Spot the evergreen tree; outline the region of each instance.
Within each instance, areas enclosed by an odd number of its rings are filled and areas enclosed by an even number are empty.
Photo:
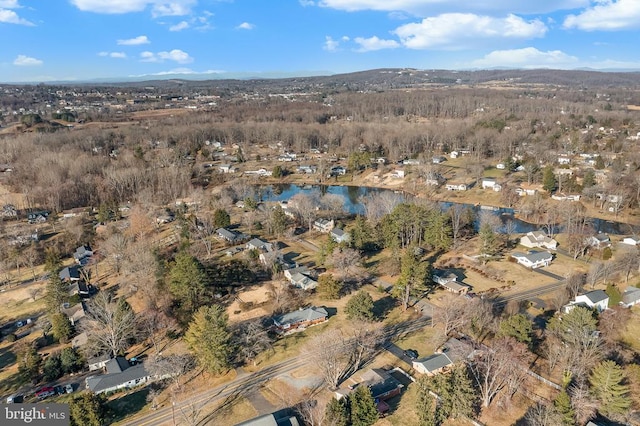
[[[105,399],[102,395],[97,395],[90,392],[85,392],[73,398],[69,404],[70,420],[70,426],[101,426],[107,423],[106,418],[107,411]]]
[[[272,213],[272,219],[271,221],[272,231],[275,236],[279,237],[284,234],[287,228],[287,217],[284,211],[280,205],[276,205]]]
[[[471,379],[469,376],[466,366],[462,365],[455,368],[448,374],[442,374],[430,377],[424,376],[418,380],[418,405],[423,407],[427,410],[421,417],[421,424],[435,425],[439,425],[443,423],[449,418],[457,418],[461,416],[472,417],[474,416],[477,403],[477,396]],[[437,401],[429,391],[438,396]]]
[[[19,353],[19,372],[25,381],[38,379],[40,372],[40,368],[42,364],[42,357],[33,345],[29,344]]]
[[[372,228],[364,217],[360,215],[357,215],[353,225],[350,231],[350,246],[355,249],[365,252],[370,252],[377,249],[377,245],[375,235]]]
[[[550,193],[554,191],[557,187],[557,180],[553,170],[553,166],[548,166],[544,168],[543,175],[543,189]]]
[[[344,398],[339,400],[334,398],[331,398],[326,407],[325,417],[324,424],[328,426],[348,426],[349,422],[349,414],[347,404]]]
[[[563,388],[554,401],[554,406],[557,411],[561,416],[563,426],[573,426],[575,423],[575,412],[572,407],[570,398],[568,394]]]
[[[187,312],[194,312],[203,302],[206,291],[207,277],[203,267],[198,260],[186,252],[182,251],[176,255],[174,263],[170,270],[168,283],[170,292],[180,304],[183,309]]]
[[[224,228],[230,225],[231,222],[229,213],[224,209],[217,209],[214,211],[213,218],[213,226],[216,228]]]
[[[622,368],[613,361],[609,360],[603,361],[594,368],[589,376],[590,390],[593,396],[599,401],[600,405],[599,411],[605,415],[618,414],[625,414],[628,410],[631,404],[629,393],[630,390],[628,385],[624,384],[626,377]]]
[[[431,275],[431,265],[428,261],[423,261],[420,257],[416,255],[413,249],[409,247],[402,256],[401,261],[401,272],[400,276],[392,290],[393,296],[401,299],[405,311],[408,307],[411,297],[416,297],[421,295],[427,288],[427,283],[430,279]]]
[[[486,256],[493,256],[497,254],[500,250],[500,246],[501,244],[497,234],[492,228],[490,224],[485,223],[480,227],[479,234],[480,239],[481,243],[481,253]]]
[[[203,368],[213,374],[219,374],[227,370],[229,366],[229,358],[232,352],[231,343],[231,334],[228,329],[228,318],[224,309],[218,305],[211,306],[203,306],[195,313],[186,333],[184,338],[187,344],[196,357]]]
[[[69,347],[62,349],[60,354],[61,366],[65,374],[74,373],[79,371],[83,369],[84,365],[84,361],[76,349]]]
[[[443,212],[438,209],[434,209],[429,212],[429,214],[424,236],[425,242],[435,249],[440,250],[448,250],[452,244],[452,229],[450,216],[445,212]]]
[[[59,353],[55,353],[50,355],[44,360],[43,365],[43,379],[48,382],[56,380],[64,374],[64,369],[63,371],[60,355]]]
[[[278,165],[276,165],[272,170],[272,177],[273,177],[278,179],[283,177],[284,176],[284,172],[282,166]]]
[[[335,300],[340,298],[340,294],[342,289],[340,282],[335,279],[332,274],[324,274],[319,276],[318,283],[316,290],[320,296],[324,299],[331,300]]]
[[[531,344],[532,325],[531,321],[523,314],[517,314],[511,316],[500,322],[499,329],[499,336],[512,337],[520,342],[528,344]]]
[[[374,315],[373,313],[374,303],[370,294],[364,290],[360,290],[355,295],[350,298],[345,307],[345,311],[348,319],[373,320]]]
[[[477,404],[477,393],[473,386],[473,382],[469,376],[466,365],[463,364],[453,369],[447,377],[447,382],[448,390],[447,394],[450,399],[449,404],[450,410],[449,416],[455,418],[462,416],[473,417],[475,413],[475,409]]]
[[[596,157],[594,168],[597,170],[601,170],[605,168],[606,166],[603,157],[599,155],[599,156]]]
[[[72,335],[73,333],[73,328],[69,319],[67,315],[61,312],[51,315],[50,321],[51,319],[51,329],[54,339],[62,343],[67,343]]]
[[[589,170],[584,174],[582,185],[584,189],[589,188],[595,185],[596,184],[595,173],[593,170]]]
[[[59,270],[51,273],[45,290],[45,300],[48,314],[55,314],[61,312],[62,306],[63,303],[68,300],[68,284],[62,281],[62,280],[59,276]]]
[[[368,386],[359,386],[349,395],[349,401],[351,416],[351,426],[371,426],[378,420],[379,416],[376,404],[373,398],[370,390]]]
[[[425,376],[421,376],[415,384],[418,386],[415,410],[418,416],[420,426],[436,426],[436,401],[434,396],[429,393],[430,390],[429,377]]]

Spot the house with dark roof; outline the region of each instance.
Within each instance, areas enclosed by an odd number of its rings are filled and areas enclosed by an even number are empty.
[[[283,415],[285,416],[277,416],[275,412],[270,414],[267,414],[253,418],[237,424],[234,426],[299,426],[300,424],[295,416]]]
[[[106,374],[94,376],[90,376],[85,379],[86,387],[94,393],[97,394],[114,391],[119,389],[130,388],[146,383],[152,379],[152,375],[148,372],[143,364],[139,363],[132,365],[123,357],[119,356],[108,360],[105,364]]]
[[[563,311],[566,313],[570,311],[577,306],[585,307],[589,309],[594,309],[598,311],[598,312],[602,312],[608,308],[609,298],[605,291],[601,290],[594,290],[577,296],[571,301],[567,305],[563,306]]]
[[[77,248],[76,249],[73,255],[75,262],[79,265],[83,266],[87,264],[93,255],[93,251],[90,246],[84,245]]]
[[[219,239],[226,241],[230,243],[235,244],[245,241],[250,238],[248,235],[229,230],[225,228],[219,228],[216,230],[216,234]]]
[[[458,277],[455,273],[449,270],[435,269],[432,274],[432,280],[441,286],[446,290],[453,293],[458,294],[466,294],[472,287],[462,282],[457,281]]]
[[[341,399],[348,396],[355,388],[357,386],[368,386],[371,392],[373,398],[377,401],[385,401],[397,395],[399,395],[404,387],[389,371],[378,368],[373,368],[368,370],[361,375],[361,382],[356,385],[345,388],[341,388],[334,392],[337,399]]]
[[[454,365],[454,363],[449,357],[446,353],[440,353],[438,354],[434,354],[422,359],[414,360],[412,363],[413,368],[419,373],[424,374],[431,376],[438,374],[444,371]]]
[[[63,268],[59,273],[59,276],[62,281],[79,281],[80,279],[80,268],[77,264],[72,266]]]
[[[275,327],[278,332],[284,333],[299,329],[303,329],[313,325],[314,325],[328,321],[328,313],[324,308],[312,306],[304,309],[300,309],[292,312],[277,316],[272,319]]]
[[[526,253],[514,252],[511,256],[518,263],[528,268],[534,269],[550,265],[553,259],[553,255],[546,251],[533,251],[533,250]]]

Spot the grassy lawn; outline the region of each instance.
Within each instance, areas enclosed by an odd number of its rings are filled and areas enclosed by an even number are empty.
[[[200,414],[201,422],[197,424],[207,424],[219,426],[232,426],[249,419],[256,417],[258,413],[248,400],[242,397],[239,397],[229,402],[225,400],[212,408],[205,408],[204,412]],[[183,414],[179,424],[189,424],[189,421],[185,423],[181,421],[185,419]]]
[[[145,387],[143,388],[107,401],[107,406],[112,414],[111,421],[113,424],[123,420],[128,417],[133,415],[138,414],[144,410],[148,410],[146,397],[149,393],[149,387]]]
[[[631,310],[631,317],[628,322],[626,328],[622,332],[622,341],[636,351],[640,351],[640,306],[636,305]]]

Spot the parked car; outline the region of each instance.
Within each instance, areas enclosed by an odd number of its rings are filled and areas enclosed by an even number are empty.
[[[16,403],[22,403],[24,400],[24,395],[20,394],[15,394],[8,397],[7,396],[6,402],[7,404]]]
[[[49,386],[46,386],[36,391],[35,396],[39,399],[44,399],[49,397],[55,395],[55,391],[53,387]]]
[[[65,387],[65,392],[68,394],[72,393],[74,391],[73,386],[72,384],[67,384]]]
[[[418,358],[418,352],[412,349],[408,349],[404,351],[404,355],[413,360]]]
[[[64,387],[61,385],[56,385],[54,388],[54,390],[55,394],[60,395],[65,393]]]

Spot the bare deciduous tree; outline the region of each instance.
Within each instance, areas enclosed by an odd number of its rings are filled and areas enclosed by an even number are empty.
[[[332,264],[339,273],[343,283],[347,280],[361,276],[364,271],[361,265],[362,257],[359,251],[354,249],[337,247],[334,250],[331,257]]]
[[[240,323],[233,333],[234,339],[234,343],[237,348],[237,357],[239,362],[253,362],[254,366],[256,365],[256,357],[261,353],[272,348],[272,343],[267,331],[259,319]]]
[[[82,327],[89,337],[89,347],[97,354],[106,351],[115,356],[122,350],[127,348],[130,340],[136,336],[137,327],[136,320],[136,315],[129,305],[122,299],[115,300],[109,292],[99,292],[92,300],[88,307],[88,319],[82,322]]]

